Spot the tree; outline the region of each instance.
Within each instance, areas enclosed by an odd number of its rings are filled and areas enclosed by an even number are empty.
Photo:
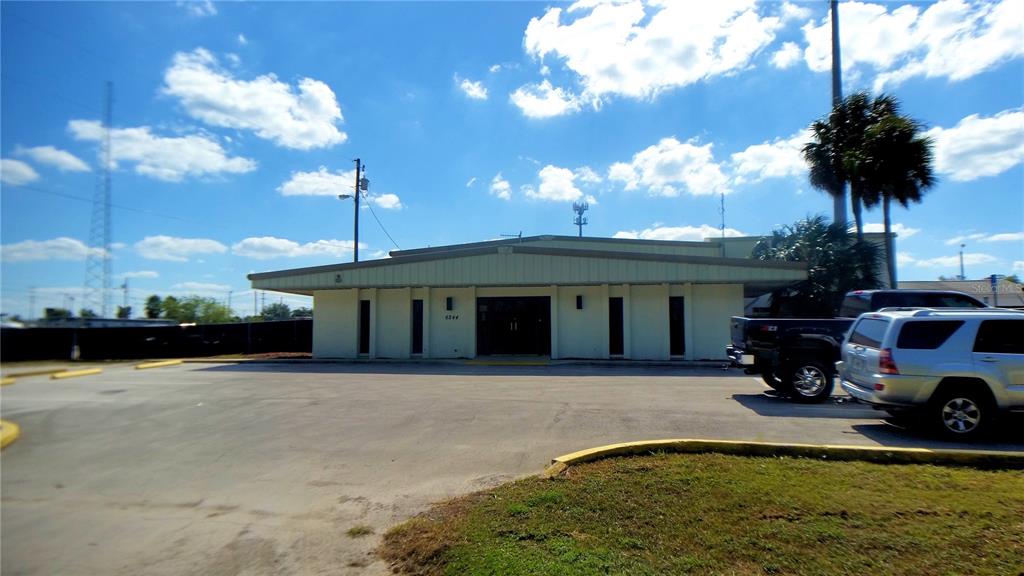
[[[1015,284],[1021,285],[1022,283],[1018,275],[1016,274],[1010,274],[1012,275],[1005,276],[1005,278],[1004,279]]]
[[[858,240],[843,225],[830,225],[825,217],[818,215],[775,230],[770,237],[762,238],[754,248],[753,257],[767,261],[806,262],[808,269],[808,278],[796,285],[773,292],[773,313],[800,317],[833,316],[838,310],[846,293],[852,290],[878,288],[881,284],[878,271],[880,261],[877,247],[870,243]]]
[[[290,308],[287,304],[281,303],[275,303],[264,307],[261,312],[261,314],[264,320],[282,320],[290,318],[291,312]]]
[[[172,319],[180,323],[198,323],[203,324],[232,322],[236,320],[231,310],[226,306],[214,299],[197,296],[190,296],[179,299],[173,296],[168,296],[162,300],[161,306],[164,318]],[[148,306],[153,297],[146,301]]]
[[[306,307],[300,307],[292,310],[291,315],[292,318],[305,318],[312,317],[313,313],[313,309]]]
[[[891,287],[897,286],[896,265],[891,227],[891,204],[894,200],[906,209],[910,203],[919,203],[924,193],[936,183],[932,165],[933,159],[932,140],[921,135],[922,125],[906,116],[899,115],[899,107],[895,99],[890,99],[887,115],[876,118],[866,132],[858,164],[858,175],[862,191],[861,198],[868,209],[882,202],[886,250],[886,262]]]
[[[162,311],[162,301],[160,297],[154,294],[147,298],[145,305],[145,310],[146,318],[153,319],[159,318]]]
[[[173,296],[166,296],[161,303],[161,310],[163,318],[178,320],[180,323],[181,311],[178,299]]]
[[[830,112],[828,116],[812,123],[811,128],[814,140],[804,146],[802,153],[809,167],[810,185],[824,191],[834,198],[842,195],[844,186],[849,184],[851,201],[858,241],[863,241],[864,178],[861,173],[863,168],[863,148],[869,128],[881,118],[895,113],[896,102],[893,98],[883,95],[872,100],[866,92],[858,92],[847,97]]]
[[[92,309],[82,308],[79,313],[80,318],[97,318],[98,316]]]
[[[70,310],[62,308],[44,308],[44,318],[47,320],[54,320],[71,318],[73,316]]]
[[[118,306],[117,309],[116,317],[120,319],[127,319],[131,318],[132,306]]]

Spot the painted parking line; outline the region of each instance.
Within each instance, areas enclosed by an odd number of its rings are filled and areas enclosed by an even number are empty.
[[[20,435],[20,429],[18,425],[5,420],[0,420],[0,449],[4,448],[17,439]]]

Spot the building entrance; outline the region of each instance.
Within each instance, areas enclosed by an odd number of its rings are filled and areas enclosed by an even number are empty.
[[[493,297],[477,298],[477,355],[550,355],[551,347],[550,308],[550,297]]]

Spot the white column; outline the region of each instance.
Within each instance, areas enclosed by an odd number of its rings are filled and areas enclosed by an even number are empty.
[[[370,288],[365,291],[370,300],[370,337],[369,342],[370,346],[368,355],[371,359],[376,357],[377,341],[379,333],[378,326],[377,295],[377,288]]]
[[[688,283],[684,285],[684,311],[685,349],[684,359],[691,360],[694,358],[693,353],[694,340],[693,327],[693,288],[692,284]]]
[[[609,284],[601,284],[600,305],[602,308],[599,313],[603,320],[602,326],[603,342],[603,347],[602,358],[611,358],[609,353],[610,345],[609,298]]]
[[[430,287],[424,287],[423,308],[423,345],[422,358],[430,358],[430,329],[431,307],[431,296]]]
[[[558,322],[559,314],[559,287],[553,284],[550,288],[550,330],[551,334],[550,339],[551,343],[550,358],[555,359],[559,358],[558,345],[559,326]]]
[[[623,284],[623,334],[624,338],[623,347],[623,358],[628,359],[632,358],[631,337],[631,286],[628,284]]]

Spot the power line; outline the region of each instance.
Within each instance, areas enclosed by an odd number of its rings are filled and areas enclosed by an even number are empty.
[[[92,203],[92,199],[67,193],[44,189],[28,185],[24,185],[16,187],[4,188],[5,193],[9,190],[29,190],[33,191],[85,202]],[[192,221],[184,218],[157,212],[150,210],[131,207],[112,203],[111,206],[118,209],[154,216],[188,222]]]
[[[397,249],[402,250],[399,246],[388,232],[379,219],[375,213],[373,209],[372,202],[368,198],[367,204],[375,220],[381,229]]]

